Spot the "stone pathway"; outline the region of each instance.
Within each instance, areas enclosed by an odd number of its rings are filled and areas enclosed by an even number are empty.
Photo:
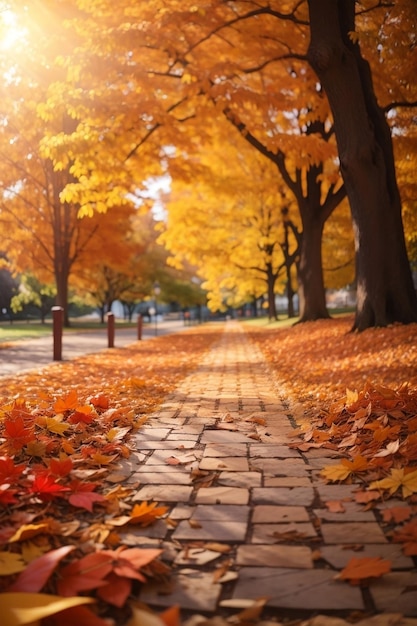
[[[400,544],[389,543],[388,527],[382,523],[378,512],[366,511],[353,501],[354,485],[327,485],[319,476],[320,468],[335,461],[335,452],[321,449],[303,453],[289,447],[292,427],[291,410],[279,391],[261,353],[245,334],[240,325],[230,321],[222,338],[206,355],[198,370],[188,376],[135,436],[136,452],[118,468],[129,484],[137,487],[136,501],[151,500],[169,506],[169,516],[146,529],[130,530],[123,538],[125,544],[164,547],[163,560],[172,566],[173,575],[169,581],[146,585],[139,599],[157,609],[178,604],[182,610],[207,614],[221,614],[247,606],[249,601],[268,596],[266,613],[277,618],[302,612],[305,617],[320,613],[347,615],[352,612],[377,613],[393,612],[417,617],[417,570],[412,558],[403,555]],[[362,588],[334,578],[352,557],[377,556],[392,560],[392,572]],[[344,512],[332,514],[325,502],[343,501]]]

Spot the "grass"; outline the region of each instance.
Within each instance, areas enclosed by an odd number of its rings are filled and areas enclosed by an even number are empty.
[[[29,322],[23,321],[15,321],[11,324],[10,322],[0,322],[0,344],[9,342],[26,340],[51,335],[52,331],[52,321],[48,320],[44,325],[39,321],[33,321]],[[70,321],[72,327],[63,329],[65,333],[102,329],[107,326],[97,321],[80,321],[75,319]],[[132,327],[136,327],[136,323],[130,323],[117,320],[115,326]]]

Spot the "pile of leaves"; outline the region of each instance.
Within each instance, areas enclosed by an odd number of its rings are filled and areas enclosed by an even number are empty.
[[[353,321],[351,317],[295,325],[293,328],[274,331],[252,329],[251,334],[253,339],[258,342],[275,372],[284,396],[290,400],[290,410],[296,419],[298,428],[295,432],[303,441],[294,443],[293,447],[305,452],[312,448],[332,449],[341,460],[322,469],[322,477],[329,482],[357,482],[356,501],[368,506],[392,496],[407,500],[407,506],[401,506],[401,513],[394,514],[393,521],[403,521],[415,517],[398,531],[394,539],[405,543],[405,554],[417,555],[417,456],[417,325],[396,325],[389,328],[371,329],[361,333],[349,333]]]
[[[166,514],[168,508],[145,502],[132,504],[131,499],[135,492],[112,478],[116,463],[130,456],[129,436],[146,422],[147,416],[201,359],[202,355],[219,335],[207,326],[117,350],[109,350],[66,363],[53,364],[39,371],[0,380],[0,609],[3,626],[17,626],[34,622],[49,625],[108,626],[115,623],[144,624],[150,617],[149,609],[128,601],[137,585],[143,585],[148,579],[168,576],[168,568],[159,559],[162,550],[124,546],[119,532],[130,525],[145,527]],[[161,625],[171,626],[179,622],[179,609],[173,609],[157,617]]]

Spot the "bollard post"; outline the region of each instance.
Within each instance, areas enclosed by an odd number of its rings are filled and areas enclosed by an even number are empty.
[[[115,317],[113,313],[109,312],[107,315],[107,325],[108,341],[108,345],[109,349],[114,347],[115,327]]]
[[[137,323],[137,337],[139,341],[140,339],[141,341],[142,337],[143,319],[141,314],[138,314]]]
[[[63,321],[63,308],[59,306],[52,307],[53,329],[53,361],[62,361],[62,343]]]

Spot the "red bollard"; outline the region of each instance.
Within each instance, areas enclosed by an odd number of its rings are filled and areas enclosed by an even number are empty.
[[[53,331],[53,361],[62,361],[62,344],[63,322],[63,308],[59,306],[52,307]]]
[[[115,318],[113,313],[108,313],[107,316],[107,325],[108,341],[108,345],[109,349],[114,347],[115,327]]]
[[[139,341],[140,339],[141,341],[142,337],[143,319],[141,315],[141,314],[138,315],[137,324],[137,337]]]

